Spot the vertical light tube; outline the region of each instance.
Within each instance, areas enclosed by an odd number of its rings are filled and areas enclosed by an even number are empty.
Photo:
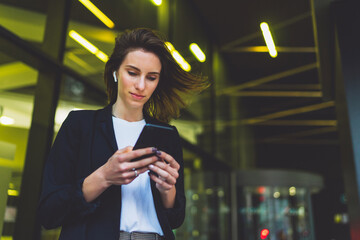
[[[206,59],[206,55],[204,53],[196,43],[191,43],[189,47],[194,56],[199,60],[197,61],[204,62],[205,62]]]
[[[268,49],[270,56],[274,58],[277,57],[277,52],[274,41],[273,40],[268,24],[266,22],[262,22],[260,25],[261,31],[262,29],[263,36],[265,40],[266,45]]]

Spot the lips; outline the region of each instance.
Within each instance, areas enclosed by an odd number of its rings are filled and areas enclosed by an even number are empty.
[[[130,93],[132,96],[134,98],[138,100],[140,100],[144,98],[145,96],[133,93],[130,92]]]

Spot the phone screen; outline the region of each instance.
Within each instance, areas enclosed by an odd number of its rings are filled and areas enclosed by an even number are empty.
[[[175,133],[174,129],[170,127],[159,125],[151,124],[147,123],[144,127],[133,149],[134,150],[149,147],[156,147],[158,150],[167,151],[171,150],[174,147],[172,141],[177,138],[174,137]],[[149,155],[145,155],[141,157],[133,159],[132,161],[135,161],[143,159],[150,156],[154,155],[155,154],[151,154]]]

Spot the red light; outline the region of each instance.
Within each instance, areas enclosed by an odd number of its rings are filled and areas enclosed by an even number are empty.
[[[267,189],[263,186],[261,186],[257,188],[258,193],[260,194],[264,194],[266,190]]]
[[[269,230],[267,229],[263,229],[262,231],[261,229],[260,238],[262,239],[266,239],[269,234]]]

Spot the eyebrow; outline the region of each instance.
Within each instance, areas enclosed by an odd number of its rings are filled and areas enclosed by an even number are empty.
[[[134,69],[140,72],[142,71],[138,68],[132,65],[126,65],[126,67],[129,67]],[[160,73],[158,72],[149,72],[149,74],[155,74],[160,75]]]

